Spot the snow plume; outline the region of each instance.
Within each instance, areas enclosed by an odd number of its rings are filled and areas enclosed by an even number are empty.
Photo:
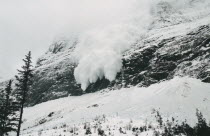
[[[112,82],[114,80],[118,72],[120,72],[122,67],[122,54],[145,35],[149,27],[153,20],[152,20],[157,14],[153,12],[158,12],[158,3],[167,3],[177,10],[184,9],[198,2],[200,3],[203,1],[209,1],[207,0],[144,0],[117,0],[113,1],[108,0],[104,3],[102,0],[103,5],[100,9],[100,11],[107,11],[106,16],[110,16],[101,21],[101,25],[99,19],[95,25],[96,26],[91,25],[91,27],[82,32],[79,37],[77,46],[75,52],[75,57],[78,63],[78,65],[75,70],[74,75],[77,83],[81,84],[83,91],[87,88],[90,83],[93,83],[100,79],[104,77]],[[96,16],[102,19],[103,17],[103,12],[98,12],[98,9],[93,9],[94,12],[102,13],[102,18],[98,15]],[[121,5],[120,10],[117,9],[119,3]],[[115,8],[108,8],[110,7],[117,7]]]
[[[110,81],[114,80],[118,72],[120,72],[122,65],[122,53],[129,49],[145,32],[147,29],[148,24],[150,24],[150,13],[149,2],[143,0],[139,1],[121,1],[124,2],[128,2],[127,6],[131,8],[125,9],[128,13],[123,15],[119,14],[119,17],[124,17],[121,19],[115,18],[116,22],[101,27],[97,27],[86,32],[79,38],[79,42],[76,48],[75,54],[78,61],[78,65],[74,73],[76,81],[81,84],[83,91],[87,88],[90,83],[93,83],[100,79],[104,77]]]

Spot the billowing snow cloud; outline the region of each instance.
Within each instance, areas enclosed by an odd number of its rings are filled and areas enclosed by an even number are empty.
[[[197,5],[197,1],[198,3],[209,1],[207,0],[150,0],[109,0],[105,1],[99,1],[103,3],[103,5],[99,11],[107,11],[106,17],[103,19],[103,23],[100,26],[100,18],[98,21],[97,25],[91,27],[81,34],[79,38],[79,42],[76,48],[75,54],[78,64],[75,70],[74,75],[77,82],[81,84],[83,91],[87,88],[90,83],[93,83],[100,79],[104,77],[110,81],[114,80],[118,72],[120,72],[122,67],[122,54],[132,46],[138,40],[146,33],[151,23],[155,13],[153,12],[158,12],[156,5],[160,2],[169,2],[171,6],[175,9],[180,9],[189,8],[192,4]],[[97,8],[93,9],[99,18],[106,14],[100,15]],[[119,3],[120,9],[118,6]],[[106,13],[102,12],[100,13]]]
[[[77,82],[81,84],[84,91],[90,83],[93,83],[100,79],[104,77],[110,81],[114,80],[118,72],[120,72],[122,65],[122,53],[129,49],[140,37],[140,36],[144,34],[151,20],[150,12],[149,3],[148,1],[140,0],[135,1],[121,1],[126,3],[124,9],[126,14],[122,15],[119,12],[119,17],[123,17],[123,19],[119,18],[115,18],[116,22],[108,23],[108,25],[94,28],[87,31],[79,37],[79,42],[76,49],[76,56],[78,60],[78,65],[76,69],[74,74]]]

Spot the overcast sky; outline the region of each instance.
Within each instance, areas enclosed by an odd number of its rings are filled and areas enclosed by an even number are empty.
[[[22,65],[22,59],[29,50],[32,51],[33,62],[34,61],[47,50],[49,46],[55,38],[64,36],[67,37],[76,32],[80,33],[81,32],[94,27],[106,25],[120,20],[128,13],[129,8],[132,8],[131,4],[133,0],[67,0],[0,0],[0,78],[7,79],[14,76],[16,73],[16,69]]]

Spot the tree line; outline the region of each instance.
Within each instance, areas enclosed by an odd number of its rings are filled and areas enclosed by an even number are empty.
[[[25,104],[27,100],[30,87],[32,84],[33,71],[32,66],[31,53],[29,50],[29,52],[25,57],[23,60],[24,64],[21,68],[21,70],[18,70],[18,74],[15,77],[15,81],[14,86],[15,84],[15,88],[13,91],[13,81],[9,80],[5,88],[1,91],[0,92],[0,136],[7,136],[9,132],[16,132],[18,136],[20,136],[21,124],[22,124],[23,110]]]

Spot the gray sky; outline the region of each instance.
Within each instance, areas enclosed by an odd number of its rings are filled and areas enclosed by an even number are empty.
[[[7,79],[14,76],[16,73],[16,69],[22,65],[22,60],[29,50],[32,51],[33,62],[34,61],[47,50],[49,46],[55,38],[65,36],[67,37],[71,35],[72,32],[81,32],[94,27],[106,25],[116,21],[117,20],[121,20],[123,17],[131,7],[131,2],[136,0],[72,0],[0,0],[0,78]]]

